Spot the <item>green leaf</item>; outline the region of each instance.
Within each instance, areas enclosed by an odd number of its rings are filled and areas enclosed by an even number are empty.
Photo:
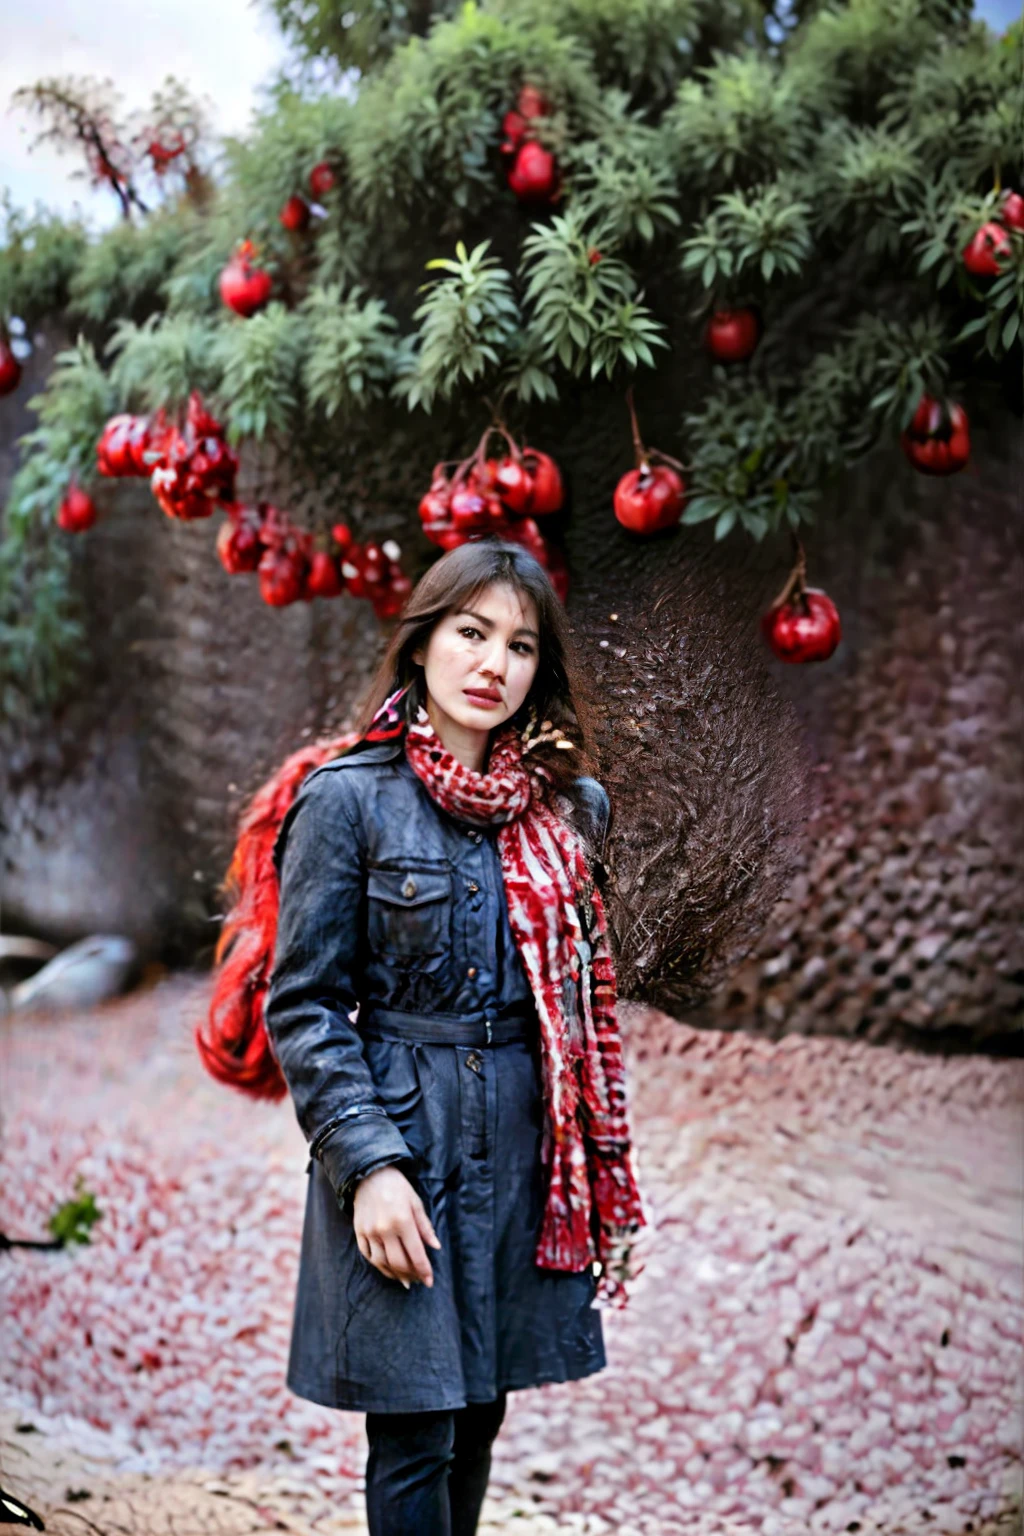
[[[682,523],[691,525],[706,521],[715,516],[719,513],[721,506],[720,498],[707,496],[699,496],[687,502],[680,519]]]

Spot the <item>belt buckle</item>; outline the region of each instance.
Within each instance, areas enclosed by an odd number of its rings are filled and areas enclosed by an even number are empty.
[[[492,1042],[492,1032],[490,1020],[485,1020],[486,1038],[486,1042],[489,1046]]]

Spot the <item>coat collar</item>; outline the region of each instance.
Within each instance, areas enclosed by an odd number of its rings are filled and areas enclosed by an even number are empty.
[[[404,737],[397,737],[391,740],[381,741],[360,741],[352,748],[333,761],[333,766],[342,767],[349,763],[380,763],[392,761],[404,752]]]

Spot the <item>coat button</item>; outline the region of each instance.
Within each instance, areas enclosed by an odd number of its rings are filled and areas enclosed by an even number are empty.
[[[476,976],[477,972],[477,968],[474,966],[469,966],[467,970],[467,975],[471,978]]]
[[[479,887],[478,883],[474,881],[470,881],[467,885],[467,890],[471,893],[475,894],[479,891]]]
[[[474,1050],[467,1055],[466,1062],[467,1067],[476,1072],[480,1071],[482,1059]]]

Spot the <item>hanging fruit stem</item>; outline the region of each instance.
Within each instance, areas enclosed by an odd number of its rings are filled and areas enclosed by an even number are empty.
[[[687,473],[687,467],[675,458],[659,450],[646,448],[641,437],[633,399],[633,391],[631,385],[626,391],[626,401],[629,408],[636,469],[643,475],[649,475],[651,471],[651,461],[656,460],[669,466],[681,473]]]
[[[630,416],[632,437],[635,457],[635,467],[643,474],[649,474],[650,468],[647,452],[641,437],[633,397],[633,389],[630,385],[625,394]]]
[[[495,429],[501,431],[512,444],[517,456],[519,451],[512,440],[502,413],[503,406],[511,390],[512,386],[506,383],[494,403],[489,397],[484,396],[484,403],[491,412],[492,418],[492,424]]]
[[[792,598],[799,602],[802,608],[806,611],[807,605],[805,596],[806,558],[802,544],[794,531],[790,530],[796,558],[784,587],[769,607],[769,612],[773,612],[788,602]]]
[[[510,454],[519,463],[522,457],[519,447],[503,424],[496,422],[486,428],[474,450],[463,461],[444,461],[458,463],[452,479],[452,486],[461,485],[467,478],[473,467],[482,470],[486,457],[487,445],[492,434],[497,433],[503,437]]]

